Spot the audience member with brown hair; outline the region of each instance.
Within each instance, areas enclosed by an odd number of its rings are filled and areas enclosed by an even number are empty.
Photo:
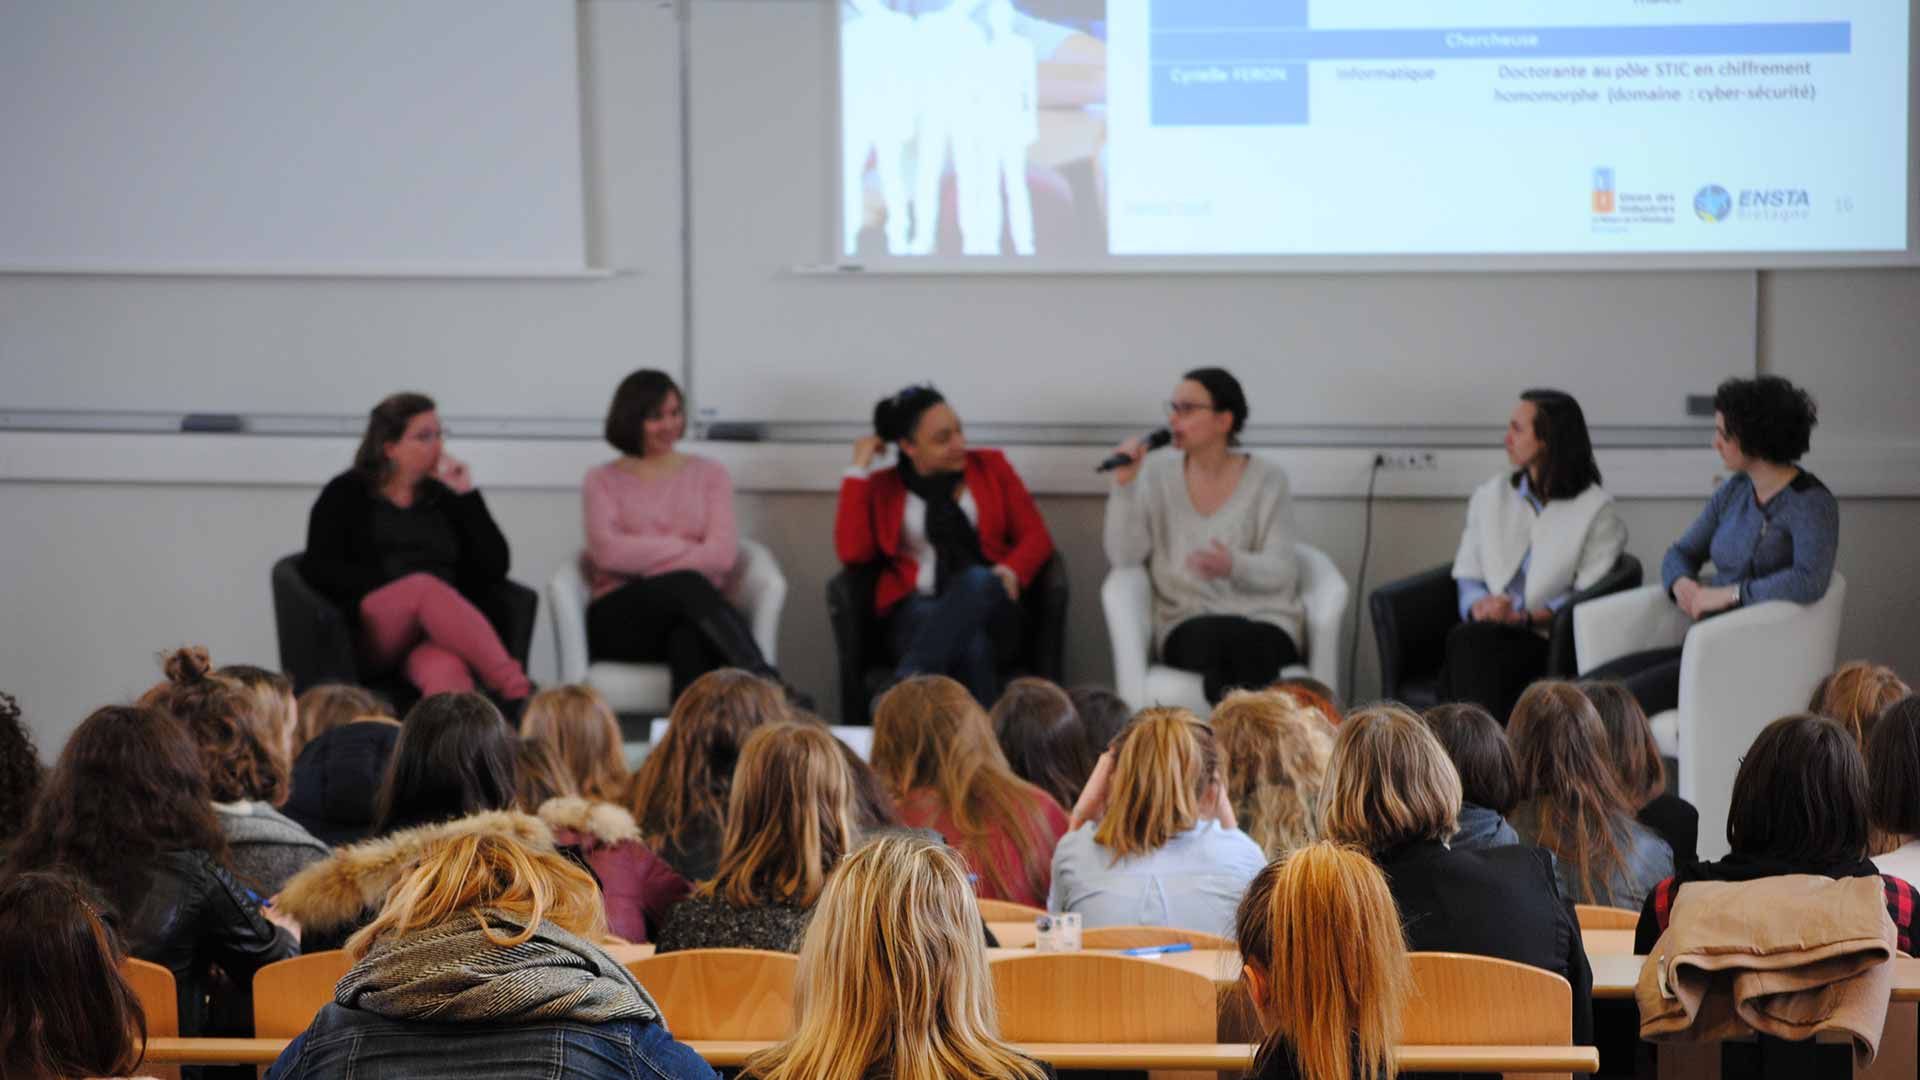
[[[1087,926],[1157,925],[1226,936],[1245,886],[1267,861],[1259,846],[1237,827],[1225,779],[1226,766],[1213,730],[1186,709],[1153,708],[1142,711],[1101,760],[1072,816],[1074,828],[1060,839],[1053,855],[1049,911],[1080,914]]]
[[[1851,733],[1864,751],[1871,740],[1874,722],[1888,706],[1914,692],[1891,668],[1864,660],[1853,660],[1842,664],[1819,682],[1809,702],[1808,711],[1833,720]]]
[[[896,796],[902,824],[917,828],[933,828],[960,850],[976,875],[980,897],[1007,900],[1038,907],[1046,902],[1051,876],[1050,864],[1055,842],[1067,831],[1068,815],[1048,793],[1016,776],[993,736],[989,717],[963,685],[945,676],[925,675],[905,679],[882,695],[875,706],[872,764]]]
[[[57,873],[29,872],[0,883],[0,956],[5,957],[8,992],[0,992],[0,1075],[13,1080],[75,1080],[79,1078],[125,1076],[142,1060],[147,1030],[144,1009],[120,969],[125,948],[103,918],[97,901],[80,882]]]
[[[1324,722],[1318,710],[1293,691],[1232,692],[1213,710],[1211,722],[1227,765],[1227,791],[1234,814],[1241,828],[1259,845],[1270,860],[1316,839],[1315,813],[1331,750],[1333,729]]]
[[[214,674],[206,649],[191,647],[176,650],[163,660],[167,681],[149,691],[141,701],[168,712],[182,723],[197,744],[206,770],[214,807],[227,838],[235,875],[264,897],[276,893],[291,875],[328,855],[328,846],[278,810],[290,793],[290,769],[285,754],[285,726],[278,716],[264,711],[257,696],[238,683]]]
[[[1073,805],[1087,782],[1102,747],[1095,746],[1069,695],[1050,681],[1033,677],[1020,677],[1009,683],[989,713],[997,739],[1014,773],[1048,793],[1063,807]]]
[[[221,667],[215,674],[236,684],[254,697],[258,714],[262,717],[264,728],[281,734],[282,757],[291,762],[294,752],[294,742],[298,725],[298,705],[290,678],[279,672],[250,664],[233,664]]]
[[[1610,757],[1638,821],[1666,839],[1673,852],[1676,868],[1697,861],[1698,809],[1666,790],[1665,766],[1647,716],[1632,692],[1622,683],[1606,681],[1587,681],[1577,684],[1597,710],[1607,734]]]
[[[1081,686],[1069,690],[1069,697],[1088,734],[1088,739],[1096,754],[1105,750],[1132,719],[1133,711],[1119,695],[1109,688],[1098,686]]]
[[[796,952],[806,923],[830,873],[852,846],[852,781],[832,734],[819,726],[787,722],[759,728],[743,748],[730,793],[725,844],[715,878],[699,883],[690,897],[671,909],[657,941],[661,952],[698,948],[734,947]]]
[[[1869,816],[1874,828],[1874,864],[1883,874],[1890,874],[1910,882],[1920,878],[1920,697],[1910,695],[1886,707],[1872,727],[1873,735],[1867,749],[1866,762],[1869,793]]]
[[[283,811],[319,839],[335,846],[365,839],[373,831],[376,798],[400,734],[400,726],[385,703],[363,688],[339,684],[323,684],[312,687],[298,699],[292,793]]]
[[[1438,705],[1423,712],[1423,720],[1445,749],[1461,780],[1462,800],[1458,829],[1448,844],[1456,848],[1481,848],[1518,844],[1521,840],[1506,818],[1520,801],[1521,790],[1515,762],[1505,729],[1482,707],[1471,702]]]
[[[1267,1033],[1249,1080],[1391,1080],[1397,1073],[1395,1054],[1403,1010],[1413,991],[1411,970],[1394,899],[1381,872],[1362,851],[1325,842],[1308,844],[1264,868],[1250,885],[1238,909],[1235,933],[1249,995]]]
[[[1765,727],[1744,755],[1735,779],[1726,830],[1731,853],[1720,860],[1680,867],[1676,875],[1659,882],[1644,902],[1635,937],[1635,954],[1650,954],[1667,925],[1676,893],[1691,881],[1745,881],[1788,874],[1806,874],[1838,879],[1878,875],[1884,878],[1887,908],[1896,929],[1898,950],[1914,953],[1913,921],[1916,895],[1908,880],[1882,871],[1869,859],[1870,807],[1866,768],[1850,731],[1822,716],[1800,714],[1777,719]]]
[[[1364,708],[1346,716],[1336,739],[1321,803],[1321,836],[1368,850],[1386,875],[1412,951],[1457,951],[1538,966],[1567,978],[1572,988],[1573,1042],[1589,1043],[1592,1036],[1592,974],[1571,901],[1563,894],[1549,851],[1522,845],[1473,849],[1449,849],[1447,841],[1456,831],[1462,792],[1459,777],[1438,739],[1418,715],[1397,704]]]
[[[346,942],[346,954],[353,964],[305,1032],[287,1047],[268,1074],[279,1080],[316,1080],[378,1071],[387,1076],[483,1076],[505,1080],[560,1077],[647,1077],[651,1080],[712,1080],[713,1069],[669,1033],[659,1008],[630,972],[602,948],[609,936],[598,889],[590,874],[549,847],[529,842],[506,828],[443,831],[411,855],[376,919]],[[524,817],[500,814],[501,825]]]
[[[0,863],[19,836],[29,814],[41,780],[42,768],[30,734],[23,723],[18,702],[10,695],[0,692]]]
[[[1343,719],[1334,690],[1319,680],[1304,676],[1295,676],[1278,680],[1269,689],[1291,694],[1317,711],[1331,730],[1337,729]]]
[[[82,880],[104,900],[132,955],[167,967],[175,978],[182,1035],[251,1034],[250,984],[254,970],[297,952],[296,938],[264,918],[257,898],[232,875],[226,838],[214,812],[203,757],[178,720],[156,708],[112,705],[95,711],[72,733],[45,782],[42,794],[2,875],[57,868]]]
[[[464,818],[480,812],[512,808],[517,796],[516,741],[498,709],[481,694],[465,692],[433,694],[416,703],[402,723],[400,740],[376,801],[375,835],[384,836],[400,830]]]
[[[730,786],[742,747],[756,728],[788,718],[788,703],[779,685],[739,669],[723,668],[701,675],[676,699],[663,740],[651,750],[631,779],[624,802],[638,823],[646,844],[661,855],[678,874],[690,881],[710,879],[717,869],[724,840]]]
[[[1637,908],[1654,885],[1674,872],[1673,850],[1656,833],[1633,818],[1633,807],[1610,764],[1610,745],[1596,708],[1572,683],[1541,680],[1522,693],[1509,722],[1509,735],[1526,797],[1510,817],[1523,842],[1542,846],[1557,855],[1563,890],[1577,902],[1624,908]]]
[[[924,838],[890,833],[869,841],[846,858],[826,884],[800,948],[793,1035],[748,1059],[741,1075],[752,1080],[843,1080],[886,1077],[890,1080],[1048,1080],[1051,1071],[999,1039],[994,990],[967,868],[957,853]]]
[[[524,813],[537,814],[541,806],[550,800],[565,797],[578,798],[579,789],[572,774],[567,770],[553,744],[542,739],[523,736],[515,743],[516,777],[516,804]]]
[[[520,735],[540,739],[552,745],[583,796],[599,802],[616,802],[624,796],[630,779],[618,719],[602,695],[588,685],[562,685],[537,692],[529,702],[520,723]]]

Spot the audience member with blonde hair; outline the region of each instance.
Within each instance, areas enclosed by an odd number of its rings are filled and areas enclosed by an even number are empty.
[[[529,845],[508,831],[449,833],[424,849],[391,890],[379,915],[345,944],[352,966],[307,1030],[287,1047],[268,1074],[278,1080],[305,1080],[346,1075],[375,1061],[392,1075],[465,1073],[500,1078],[642,1076],[664,1080],[709,1080],[714,1072],[689,1048],[673,1040],[658,1007],[629,971],[600,947],[609,931],[593,877],[559,853]]]
[[[828,875],[853,844],[853,781],[834,737],[820,725],[785,722],[757,729],[747,741],[733,779],[724,846],[715,877],[696,886],[693,895],[672,908],[658,937],[659,952],[724,946],[794,952]]]
[[[1020,677],[1009,683],[989,712],[995,735],[1014,773],[1050,794],[1062,807],[1073,805],[1089,778],[1102,747],[1096,745],[1067,692],[1051,682],[1037,677]]]
[[[1665,840],[1632,817],[1634,809],[1611,763],[1609,740],[1596,708],[1577,687],[1565,681],[1539,681],[1523,691],[1509,722],[1509,733],[1526,798],[1512,815],[1512,822],[1523,841],[1555,852],[1563,889],[1576,902],[1624,908],[1638,907],[1655,884],[1674,873],[1674,854]]]
[[[895,794],[902,825],[934,829],[960,850],[977,876],[978,896],[1040,906],[1048,899],[1054,845],[1068,827],[1067,813],[1042,789],[1017,777],[994,738],[989,717],[963,685],[945,676],[923,675],[905,679],[883,694],[875,706],[872,765]]]
[[[308,689],[298,700],[294,745],[293,790],[283,811],[317,838],[331,845],[350,844],[366,838],[373,830],[376,798],[401,730],[387,705],[368,690],[343,684],[321,684]]]
[[[329,855],[329,847],[276,808],[286,803],[292,787],[284,724],[280,713],[264,710],[258,697],[242,684],[214,673],[207,649],[189,646],[166,655],[163,665],[167,680],[148,691],[141,700],[177,718],[195,741],[207,773],[213,805],[229,844],[234,874],[263,897],[274,894],[295,872]]]
[[[1912,882],[1920,879],[1920,697],[1910,695],[1889,705],[1878,717],[1866,755],[1870,819],[1874,829],[1874,864],[1881,872]]]
[[[1291,691],[1231,692],[1212,712],[1211,723],[1227,766],[1227,788],[1231,807],[1240,826],[1272,860],[1313,840],[1316,836],[1314,816],[1332,745],[1332,727],[1326,724],[1318,710]]]
[[[531,698],[521,719],[520,735],[542,739],[553,746],[584,797],[608,803],[622,798],[630,781],[619,724],[613,711],[600,692],[587,685],[565,685],[538,692]]]
[[[1808,711],[1832,719],[1851,733],[1864,751],[1871,739],[1874,722],[1888,706],[1914,692],[1891,668],[1864,660],[1853,660],[1843,664],[1822,680],[1816,688],[1808,705]]]
[[[1637,698],[1623,683],[1591,679],[1576,684],[1597,710],[1607,735],[1608,754],[1637,820],[1667,840],[1677,868],[1697,861],[1699,817],[1696,807],[1666,790],[1666,769],[1649,721]]]
[[[516,805],[525,813],[537,814],[541,806],[553,799],[579,797],[579,788],[572,775],[566,768],[553,744],[539,738],[523,736],[515,743],[515,762]]]
[[[1389,704],[1360,709],[1346,717],[1336,738],[1321,804],[1321,835],[1326,839],[1367,849],[1386,875],[1412,951],[1449,951],[1489,956],[1539,967],[1567,978],[1572,988],[1572,1025],[1575,1043],[1590,1043],[1592,1032],[1592,974],[1571,902],[1562,891],[1550,852],[1529,845],[1450,850],[1447,840],[1457,832],[1462,795],[1459,777],[1443,746],[1421,718],[1403,706]]]
[[[1225,764],[1213,730],[1186,709],[1153,708],[1142,711],[1103,757],[1074,812],[1075,827],[1055,847],[1049,911],[1079,913],[1087,926],[1144,925],[1168,926],[1224,936],[1230,931],[1234,910],[1249,881],[1267,861],[1259,846],[1237,827],[1225,780]]]
[[[1250,1075],[1262,1080],[1390,1080],[1397,1075],[1394,1047],[1399,1035],[1401,1013],[1413,990],[1410,966],[1395,904],[1382,873],[1362,851],[1325,842],[1307,844],[1263,869],[1250,885],[1238,909],[1235,932],[1249,994],[1268,1034]]]
[[[0,1075],[12,1080],[67,1080],[128,1075],[141,1062],[147,1033],[145,1010],[121,970],[126,948],[101,914],[102,901],[77,880],[59,873],[31,872],[0,881],[0,955],[5,957],[8,992],[0,993]]]
[[[739,669],[723,668],[699,676],[676,699],[665,736],[649,753],[629,782],[624,803],[638,823],[647,845],[657,851],[678,874],[690,881],[710,879],[717,869],[723,844],[730,787],[741,749],[756,727],[789,718],[787,700],[779,685]]]
[[[288,761],[292,761],[298,722],[298,705],[290,679],[284,674],[254,665],[234,664],[219,668],[216,674],[240,687],[254,697],[257,710],[267,730],[280,732],[282,741],[282,754]]]
[[[1482,706],[1471,703],[1452,703],[1435,706],[1422,713],[1422,718],[1441,743],[1461,780],[1462,800],[1458,830],[1448,842],[1452,848],[1471,848],[1515,845],[1521,841],[1506,817],[1520,801],[1521,792],[1513,755],[1505,731]]]
[[[800,949],[794,1035],[749,1059],[741,1075],[752,1080],[856,1080],[875,1076],[896,1080],[1043,1080],[1048,1071],[999,1039],[994,992],[967,867],[957,853],[925,839],[893,832],[873,839],[845,859],[827,883]]]

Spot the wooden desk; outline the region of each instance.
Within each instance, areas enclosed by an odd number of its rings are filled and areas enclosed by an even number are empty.
[[[1037,939],[1037,928],[1031,920],[1024,921],[990,921],[986,924],[1002,948],[1014,949],[1034,947]]]
[[[623,965],[641,959],[649,958],[655,954],[657,950],[655,944],[647,943],[643,944],[618,946],[607,946],[606,951],[614,959]]]
[[[1201,1069],[1240,1072],[1249,1066],[1256,1047],[1251,1044],[1024,1044],[1018,1050],[1061,1069]],[[1470,1046],[1424,1045],[1399,1047],[1400,1067],[1408,1071],[1547,1071],[1591,1073],[1599,1066],[1595,1047]],[[264,1064],[274,1061],[290,1040],[261,1039],[153,1038],[148,1041],[145,1065],[196,1064]],[[761,1042],[691,1042],[686,1044],[715,1067],[737,1066],[752,1054],[772,1044]]]
[[[1589,930],[1582,933],[1584,945],[1589,955],[1624,955],[1633,953],[1634,932],[1630,930]],[[1032,921],[990,921],[987,925],[1003,949],[1032,948],[1038,935]],[[629,946],[628,949],[647,949],[650,956],[651,946]],[[626,960],[619,950],[612,950],[618,959]]]
[[[1242,964],[1238,952],[1230,950],[1190,950],[1138,958],[1144,961],[1157,963],[1196,973],[1208,978],[1221,988],[1235,986],[1240,979]],[[1027,948],[1000,948],[987,950],[989,961],[1011,957],[1031,956],[1034,952]],[[1118,950],[1082,950],[1088,953],[1118,955]]]

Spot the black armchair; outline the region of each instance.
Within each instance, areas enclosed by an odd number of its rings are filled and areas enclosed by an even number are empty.
[[[1445,659],[1445,643],[1448,632],[1459,622],[1457,592],[1449,564],[1445,564],[1377,588],[1367,598],[1380,660],[1383,696],[1421,710],[1440,702],[1439,682]],[[1636,557],[1623,553],[1603,578],[1592,587],[1579,591],[1557,612],[1549,637],[1549,677],[1566,678],[1577,673],[1573,633],[1573,609],[1585,600],[1636,587],[1642,582],[1642,567]]]
[[[273,566],[271,577],[281,667],[299,693],[318,683],[339,682],[365,686],[385,696],[397,710],[405,711],[420,695],[402,675],[371,678],[362,672],[353,636],[353,625],[339,607],[309,584],[300,573],[300,552],[280,558]],[[527,663],[537,615],[538,592],[513,581],[503,581],[480,599],[479,606],[499,634],[507,650],[524,668]]]
[[[847,567],[828,581],[826,592],[829,614],[837,649],[842,723],[852,725],[868,724],[871,698],[892,674],[882,630],[874,614],[874,588],[882,564],[876,562]],[[1062,555],[1056,551],[1020,598],[1027,618],[1026,634],[1010,673],[1032,675],[1059,682],[1064,674],[1066,618],[1069,595],[1067,571]]]

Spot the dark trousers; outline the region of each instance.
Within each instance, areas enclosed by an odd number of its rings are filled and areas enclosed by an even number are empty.
[[[705,576],[695,571],[681,570],[633,581],[591,602],[587,612],[589,654],[592,659],[631,662],[665,662],[671,671],[673,693],[676,698],[687,685],[708,671],[730,666],[765,675],[772,671],[753,638],[750,627]]]
[[[1583,678],[1596,681],[1613,681],[1623,683],[1633,694],[1649,717],[1677,707],[1682,648],[1677,646],[1629,654],[1611,661],[1587,673]]]
[[[1162,658],[1169,666],[1201,673],[1208,703],[1215,703],[1235,688],[1261,688],[1276,682],[1282,668],[1300,661],[1300,654],[1290,636],[1277,626],[1237,616],[1196,616],[1177,625],[1168,636]]]
[[[1525,628],[1493,622],[1465,622],[1455,626],[1447,635],[1440,690],[1443,702],[1466,702],[1481,705],[1504,727],[1525,688],[1546,674],[1551,650],[1547,639]]]
[[[950,578],[945,592],[935,597],[914,593],[901,600],[887,616],[888,641],[896,663],[895,678],[926,673],[948,675],[963,683],[983,707],[991,707],[1001,693],[1001,671],[1016,657],[1024,629],[1022,608],[1009,597],[1002,582],[988,567],[974,566]]]

